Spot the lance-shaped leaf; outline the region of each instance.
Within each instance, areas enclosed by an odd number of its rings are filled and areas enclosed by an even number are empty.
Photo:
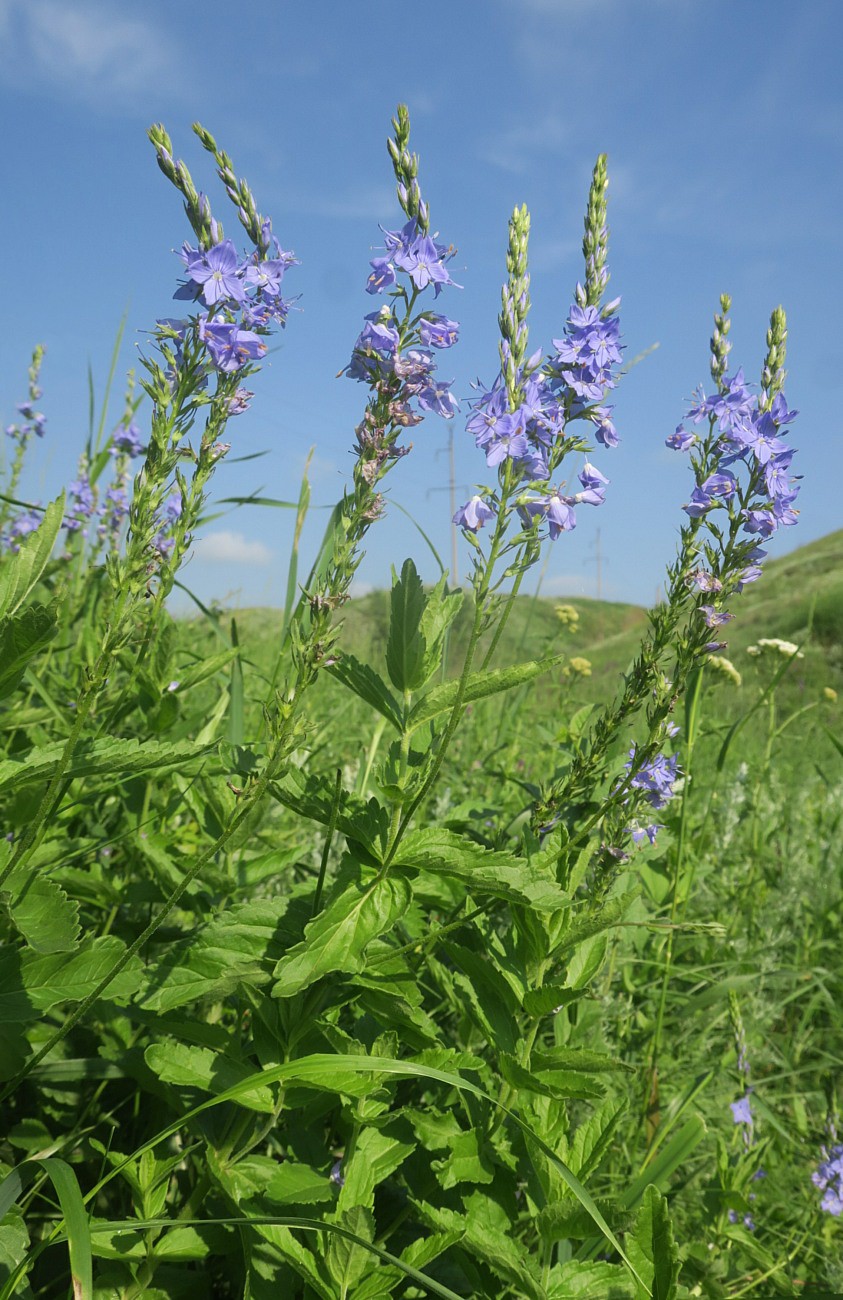
[[[79,931],[78,902],[69,898],[59,884],[40,872],[24,869],[13,873],[5,883],[0,897],[4,899],[14,925],[26,940],[30,948],[42,953],[70,952],[77,946]]]
[[[15,616],[0,620],[0,699],[7,697],[19,686],[28,665],[54,637],[58,629],[56,606],[47,607],[40,604],[33,604]]]
[[[71,955],[26,952],[21,955],[11,948],[6,948],[0,955],[0,1023],[24,1023],[37,1017],[37,1013],[47,1011],[59,1003],[80,1001],[90,994],[112,969],[125,952],[125,944],[117,936],[102,936],[91,941]],[[140,960],[136,956],[114,979],[109,987],[109,999],[118,1002],[132,995],[138,986],[142,969]]]
[[[426,645],[420,622],[425,610],[425,597],[421,580],[411,559],[404,561],[400,577],[394,579],[391,592],[390,623],[386,657],[388,673],[394,687],[401,692],[415,690],[422,684]]]
[[[259,902],[239,904],[222,912],[182,941],[170,946],[161,960],[146,968],[146,986],[139,999],[144,1009],[165,1012],[206,997],[223,998],[243,984],[253,989],[271,981],[273,967],[287,949],[298,940],[311,909],[311,897],[297,898],[286,895],[280,898],[262,898]]]
[[[149,773],[158,775],[175,767],[183,774],[195,772],[199,766],[209,763],[208,747],[199,747],[192,741],[174,743],[160,742],[143,742],[106,737],[96,740],[80,742],[65,772],[67,779],[107,774],[112,779]],[[62,741],[0,760],[0,789],[10,791],[35,781],[48,780],[55,771],[66,746]]]
[[[645,1285],[638,1287],[636,1300],[674,1300],[679,1269],[678,1249],[673,1233],[666,1199],[652,1183],[646,1189],[636,1222],[634,1233],[627,1240],[629,1255]]]
[[[533,907],[543,911],[555,911],[570,906],[570,899],[560,887],[545,864],[536,859],[530,861],[505,852],[491,851],[448,830],[432,828],[425,828],[411,833],[401,842],[395,858],[396,867],[438,873],[464,882],[474,895],[489,895]]]
[[[370,941],[390,930],[407,909],[412,899],[410,884],[401,877],[394,876],[367,884],[358,881],[338,894],[306,928],[304,940],[291,949],[276,965],[272,997],[289,998],[325,975],[334,972],[352,973],[360,969],[365,960],[365,950]]]
[[[380,676],[372,668],[356,659],[353,655],[343,653],[334,664],[330,665],[327,671],[365,702],[380,713],[401,733],[402,727],[401,706]]]
[[[146,1062],[161,1081],[179,1086],[190,1087],[218,1094],[254,1076],[250,1066],[207,1048],[185,1044],[171,1039],[149,1045],[144,1054]],[[240,1102],[246,1108],[269,1114],[274,1110],[275,1102],[272,1090],[257,1084],[240,1094]]]
[[[5,557],[0,573],[0,620],[9,617],[18,610],[39,581],[50,559],[54,545],[63,521],[65,499],[63,493],[45,509],[42,521],[37,529],[20,540],[18,553]]]
[[[466,704],[507,690],[530,681],[565,662],[567,655],[554,655],[543,659],[531,661],[509,667],[471,674],[468,679],[463,699]],[[459,680],[455,679],[435,686],[420,699],[410,712],[409,727],[414,729],[453,707],[459,688]]]

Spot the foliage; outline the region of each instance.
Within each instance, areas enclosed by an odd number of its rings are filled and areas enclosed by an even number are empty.
[[[456,516],[475,557],[470,591],[423,585],[412,559],[395,566],[391,591],[346,603],[367,535],[385,508],[380,486],[408,452],[401,435],[429,413],[452,419],[459,405],[434,365],[460,328],[429,305],[451,282],[452,246],[436,242],[401,106],[388,147],[405,224],[372,261],[367,290],[385,304],[367,316],[346,373],[367,389],[350,486],[332,512],[314,566],[301,582],[297,549],[311,500],[306,476],[297,502],[259,501],[297,512],[285,611],[174,623],[165,604],[206,509],[229,421],[245,410],[270,330],[287,324],[281,282],[295,264],[209,132],[196,127],[251,245],[242,259],[160,127],[150,131],[160,169],[180,192],[197,246],[184,245],[186,319],[159,321],[144,368],[145,411],[130,379],[122,418],[108,435],[105,406],[66,494],[44,509],[18,500],[25,449],[43,430],[36,349],[1,513],[0,642],[2,653],[0,1052],[0,1297],[276,1297],[674,1297],[808,1294],[806,1284],[841,1286],[832,1165],[837,1139],[833,1066],[840,1060],[840,730],[837,720],[840,535],[771,566],[760,585],[757,538],[796,521],[783,392],[786,330],[782,309],[773,312],[758,397],[728,367],[729,298],[722,297],[712,341],[713,394],[700,397],[670,445],[691,451],[695,479],[663,603],[652,611],[519,596],[523,579],[584,506],[602,505],[607,481],[587,458],[571,491],[569,465],[618,441],[606,399],[621,359],[617,301],[607,303],[606,157],[596,162],[586,210],[583,279],[553,350],[529,352],[528,212],[516,208],[508,233],[498,378],[471,403],[468,425],[491,473]],[[727,664],[712,638],[738,597],[743,616]]]

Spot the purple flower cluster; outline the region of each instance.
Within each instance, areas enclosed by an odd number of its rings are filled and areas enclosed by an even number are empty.
[[[281,295],[281,284],[285,271],[296,262],[291,253],[284,251],[269,229],[266,222],[264,248],[268,250],[274,245],[275,257],[263,259],[257,251],[240,261],[232,240],[226,238],[206,249],[194,249],[185,241],[180,254],[188,276],[173,296],[178,299],[201,302],[208,310],[198,316],[197,335],[204,346],[213,367],[226,374],[235,372],[266,355],[265,338],[275,324],[285,326],[291,303]],[[182,342],[191,326],[188,321],[158,321]]]
[[[597,441],[607,448],[616,446],[619,438],[611,418],[612,408],[601,404],[607,392],[616,385],[614,369],[622,358],[618,320],[615,314],[619,299],[601,311],[595,306],[572,305],[563,337],[552,341],[555,352],[542,367],[541,352],[534,353],[516,373],[521,402],[512,410],[503,372],[488,389],[477,383],[481,395],[471,403],[472,413],[466,426],[485,455],[487,466],[494,469],[512,461],[517,477],[526,484],[547,483],[560,459],[556,452],[566,435],[566,426],[577,418],[587,418],[593,424]],[[547,520],[551,540],[576,527],[574,508],[577,504],[602,505],[609,480],[587,462],[579,476],[582,490],[566,494],[561,486],[547,489],[538,497],[519,501],[519,513],[526,528],[539,516]],[[490,517],[491,506],[483,516],[462,506],[452,521],[473,533]]]
[[[583,489],[571,494],[563,494],[561,486],[550,494],[526,501],[519,505],[519,512],[525,524],[530,525],[538,517],[546,518],[550,537],[553,541],[564,531],[572,531],[576,526],[575,505],[586,504],[595,506],[603,504],[605,497],[605,487],[609,481],[592,465],[587,460],[578,477]]]
[[[66,531],[71,534],[82,531],[82,535],[85,536],[84,527],[94,513],[96,504],[95,494],[86,471],[80,470],[78,478],[70,483],[68,487],[69,509],[63,524]]]
[[[372,269],[367,281],[367,293],[379,294],[397,284],[397,271],[401,271],[408,275],[418,292],[432,284],[436,298],[444,286],[455,284],[445,268],[445,264],[454,254],[453,248],[437,242],[422,230],[415,218],[411,218],[399,232],[383,230],[386,256],[374,259],[369,263]]]
[[[617,384],[612,369],[621,362],[623,349],[620,343],[620,324],[615,314],[621,299],[616,299],[601,311],[595,306],[574,304],[571,309],[562,338],[552,340],[556,353],[551,362],[552,370],[558,381],[584,406],[602,402],[605,394]],[[598,420],[598,440],[611,439],[604,445],[615,445],[617,437],[604,428],[602,439]],[[600,410],[600,422],[607,418],[605,410]]]
[[[812,1182],[822,1192],[821,1209],[835,1217],[840,1217],[843,1212],[843,1144],[838,1144],[829,1149],[822,1147],[822,1159],[817,1169],[812,1174]]]
[[[32,397],[27,401],[18,404],[16,408],[22,418],[22,422],[14,422],[7,426],[5,430],[6,435],[22,443],[26,442],[34,432],[38,437],[43,437],[45,432],[46,418],[42,413],[35,410],[33,403],[41,394],[39,389],[34,389]]]
[[[451,419],[459,409],[458,399],[450,392],[453,381],[442,381],[436,377],[435,352],[449,348],[458,341],[459,324],[448,317],[429,310],[422,312],[402,334],[392,305],[384,305],[381,309],[364,316],[365,324],[354,344],[351,361],[344,371],[350,378],[366,383],[389,400],[389,420],[400,425],[415,425],[422,419],[408,404],[414,398],[420,409]],[[380,294],[397,286],[399,273],[409,278],[414,296],[432,286],[436,297],[444,286],[455,284],[444,267],[455,251],[424,234],[414,217],[399,232],[384,231],[386,255],[370,261],[372,269],[365,287],[370,294]],[[408,301],[407,289],[398,286],[390,296]]]
[[[182,514],[183,504],[181,492],[177,490],[169,495],[163,503],[158,518],[159,528],[152,540],[151,546],[163,560],[167,560],[172,553],[175,543],[174,529]]]
[[[653,759],[643,762],[628,783],[630,788],[643,791],[646,799],[654,809],[660,810],[675,796],[674,785],[677,778],[678,754],[668,755],[659,753]],[[636,766],[637,747],[634,743],[629,752],[629,757],[625,766],[628,772]]]
[[[467,431],[474,435],[477,447],[485,452],[488,467],[497,467],[510,458],[516,463],[521,476],[529,481],[547,481],[550,473],[549,456],[554,443],[563,435],[566,417],[565,405],[558,398],[547,376],[534,370],[541,356],[537,353],[527,364],[528,378],[522,369],[517,373],[524,399],[515,411],[510,411],[506,386],[502,375],[498,375],[491,388],[481,391],[480,397],[470,404],[473,412],[466,424]]]
[[[38,528],[43,518],[43,511],[33,508],[23,511],[11,521],[2,539],[4,543],[12,553],[17,553],[20,548],[20,540]]]
[[[740,368],[733,378],[724,380],[724,391],[707,397],[701,392],[690,407],[686,419],[695,424],[707,418],[715,423],[720,435],[718,446],[720,468],[695,486],[690,500],[684,508],[689,517],[699,517],[722,505],[740,510],[744,532],[766,540],[780,527],[792,526],[797,522],[798,511],[793,507],[800,487],[789,471],[795,452],[780,435],[799,413],[789,409],[783,393],[777,394],[768,410],[762,410]],[[751,561],[739,578],[738,590],[761,575],[759,563],[766,553],[756,546],[749,557]],[[697,436],[681,425],[666,441],[669,447],[685,451],[697,443]],[[728,467],[741,462],[749,471],[749,486],[742,492],[735,474]]]
[[[145,448],[143,444],[139,427],[133,418],[121,424],[113,433],[111,443],[111,455],[125,454],[131,459],[136,458],[144,452]]]

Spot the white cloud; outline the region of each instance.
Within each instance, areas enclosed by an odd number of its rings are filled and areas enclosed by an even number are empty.
[[[19,84],[32,82],[34,72],[51,84],[87,98],[124,98],[165,80],[171,89],[178,86],[178,60],[171,36],[139,14],[130,14],[103,0],[85,0],[69,5],[63,0],[0,0],[0,30],[4,36],[0,67],[4,79]]]
[[[481,146],[481,157],[486,161],[514,174],[519,174],[533,170],[536,156],[551,154],[558,155],[565,146],[574,143],[569,123],[556,114],[548,114],[540,118],[514,123]]]
[[[230,530],[221,530],[199,537],[195,547],[197,561],[264,567],[272,561],[272,552],[262,542],[248,539],[241,533]]]

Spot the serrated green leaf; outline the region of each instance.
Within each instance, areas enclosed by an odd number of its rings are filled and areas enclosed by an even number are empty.
[[[579,1125],[570,1144],[568,1160],[573,1172],[584,1181],[592,1174],[609,1148],[618,1125],[627,1107],[627,1098],[611,1098]]]
[[[517,1046],[517,1021],[518,999],[508,982],[492,962],[480,954],[459,944],[446,941],[442,946],[464,977],[458,981],[468,999],[472,1017],[493,1047],[498,1051],[514,1053]]]
[[[387,670],[393,686],[400,692],[416,690],[424,681],[423,673],[426,645],[421,630],[421,622],[425,607],[425,597],[422,583],[411,558],[404,561],[400,577],[393,579],[390,603],[390,622],[386,655]]]
[[[41,953],[71,952],[77,945],[79,933],[78,902],[70,898],[56,881],[43,874],[25,869],[21,872],[14,872],[7,880],[0,895],[4,900],[12,921],[31,949]]]
[[[333,972],[353,973],[364,964],[366,948],[370,941],[391,929],[410,905],[413,893],[408,882],[397,875],[368,884],[357,883],[342,892],[306,927],[304,939],[280,960],[275,968],[272,996],[278,998],[290,997],[306,988],[324,975]]]
[[[165,1012],[206,997],[223,998],[239,986],[259,987],[271,981],[273,967],[288,949],[297,941],[310,914],[311,902],[309,897],[303,900],[288,895],[233,906],[168,949],[163,958],[147,967],[145,985],[139,997],[140,1005],[149,1010]]]
[[[4,619],[0,623],[0,699],[4,699],[17,689],[29,664],[54,638],[58,629],[56,606],[47,607],[39,604],[29,606],[15,616]]]
[[[28,951],[20,954],[10,949],[0,953],[0,1023],[24,1023],[35,1018],[38,1012],[49,1010],[60,1003],[80,1001],[93,991],[125,952],[125,944],[117,936],[104,936],[88,941],[73,954],[39,954]],[[134,994],[140,981],[142,965],[136,956],[115,978],[109,987],[109,1000],[120,1001]]]
[[[463,697],[465,704],[497,694],[532,680],[565,662],[566,655],[556,655],[504,668],[470,674]],[[460,680],[454,679],[434,687],[423,696],[412,709],[409,718],[409,728],[413,730],[452,708],[458,694]]]
[[[328,1176],[306,1165],[287,1160],[277,1166],[262,1191],[268,1199],[277,1204],[304,1204],[328,1201],[334,1201],[337,1189]]]
[[[186,775],[209,763],[209,749],[190,741],[174,743],[168,742],[126,740],[107,737],[98,740],[79,742],[65,773],[67,779],[104,775],[115,779],[149,773],[161,774],[173,768]],[[47,780],[54,774],[65,748],[64,742],[58,742],[0,761],[0,790],[13,791],[35,781]]]
[[[632,1300],[637,1295],[628,1274],[622,1266],[600,1261],[583,1261],[574,1258],[552,1268],[548,1284],[547,1300],[604,1300]]]
[[[364,1128],[360,1133],[353,1147],[350,1158],[343,1168],[344,1184],[340,1193],[338,1208],[344,1211],[360,1205],[371,1210],[374,1205],[374,1190],[382,1183],[408,1158],[415,1148],[415,1144],[401,1141],[387,1132],[373,1128]]]
[[[654,1184],[650,1184],[645,1191],[633,1234],[627,1237],[629,1255],[645,1285],[638,1288],[638,1300],[674,1300],[679,1270],[678,1248],[674,1238],[666,1199]]]
[[[254,1076],[251,1067],[208,1048],[194,1046],[168,1039],[151,1045],[144,1052],[145,1061],[161,1081],[179,1086],[194,1087],[217,1095]],[[241,1104],[248,1109],[271,1114],[276,1103],[271,1089],[256,1084],[240,1096]]]
[[[7,1281],[26,1257],[29,1249],[29,1238],[23,1213],[18,1207],[14,1207],[6,1216],[6,1221],[0,1225],[0,1281]],[[20,1278],[9,1296],[9,1300],[33,1300],[33,1293],[24,1276]]]
[[[360,662],[351,654],[344,653],[326,670],[334,677],[388,720],[399,733],[403,730],[401,706],[380,676],[368,665]]]
[[[531,1055],[531,1064],[535,1070],[548,1071],[555,1069],[581,1071],[592,1073],[611,1071],[634,1073],[634,1067],[620,1060],[603,1053],[583,1048],[573,1048],[565,1046],[554,1046],[541,1050],[535,1049]]]
[[[433,1160],[432,1166],[443,1189],[448,1190],[462,1184],[480,1185],[492,1183],[494,1176],[494,1165],[486,1141],[476,1129],[462,1131],[449,1142],[449,1152],[443,1160]]]
[[[395,866],[437,873],[463,881],[475,895],[489,895],[523,904],[544,911],[556,911],[569,906],[571,900],[562,890],[544,863],[519,858],[509,853],[489,850],[448,830],[429,827],[412,832],[401,842],[395,858]]]
[[[63,493],[44,510],[42,521],[37,529],[19,540],[17,553],[5,555],[0,571],[0,619],[7,619],[20,608],[41,577],[50,559],[54,545],[63,521],[65,497]]]
[[[355,1076],[362,1076],[361,1086],[370,1092],[390,1077],[432,1080],[466,1093],[499,1110],[539,1148],[573,1195],[587,1211],[597,1227],[637,1277],[624,1249],[587,1190],[541,1136],[514,1111],[503,1105],[466,1077],[423,1065],[417,1061],[403,1061],[387,1057],[345,1056],[333,1054],[314,1054],[262,1070],[217,1097],[200,1104],[149,1139],[135,1154],[135,1158],[182,1129],[188,1121],[217,1105],[238,1101],[241,1092],[248,1092],[255,1087],[280,1083],[289,1086],[293,1081],[337,1093],[352,1095],[351,1088]],[[430,1222],[439,1230],[458,1230],[464,1221],[457,1217],[433,1214]],[[317,1230],[330,1230],[331,1224],[319,1223],[311,1225]],[[432,1286],[435,1294],[452,1294]],[[421,1277],[416,1279],[430,1286],[429,1279]],[[297,1225],[304,1226],[308,1221],[298,1220]],[[395,1257],[388,1257],[388,1262],[396,1263]]]
[[[573,989],[565,985],[555,984],[548,984],[536,989],[527,990],[523,999],[523,1008],[527,1013],[538,1017],[546,1015],[571,1004],[583,996],[583,989]]]

